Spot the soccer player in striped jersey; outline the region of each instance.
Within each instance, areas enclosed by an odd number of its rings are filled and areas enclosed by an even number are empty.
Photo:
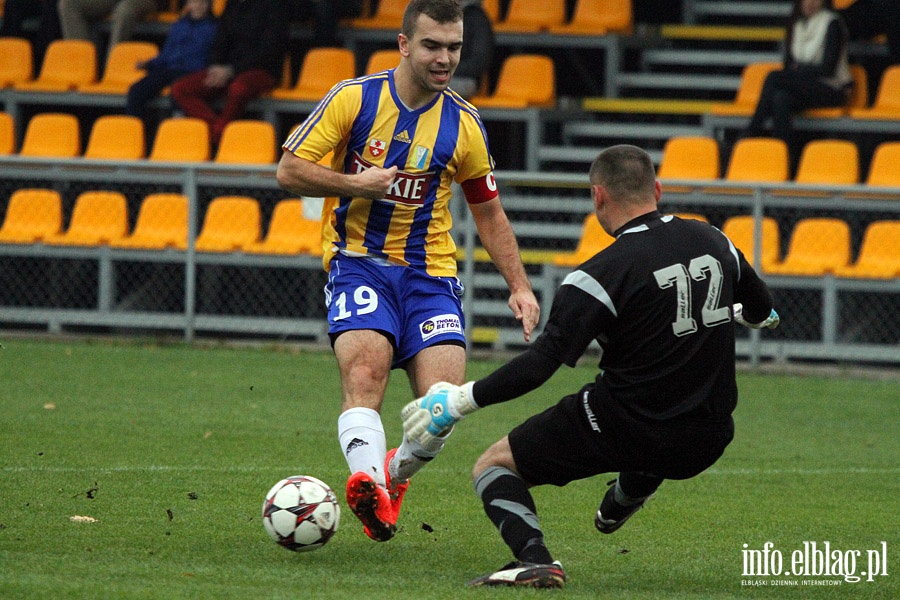
[[[465,376],[465,342],[461,284],[456,276],[456,249],[451,236],[451,182],[459,182],[483,244],[510,288],[509,305],[528,341],[540,314],[538,305],[519,255],[517,242],[499,198],[485,131],[477,110],[447,86],[459,61],[463,37],[462,14],[457,0],[412,0],[406,9],[398,42],[401,57],[397,68],[339,83],[288,137],[276,176],[281,187],[297,195],[328,198],[323,213],[324,265],[330,276],[325,290],[330,335],[342,382],[342,411],[338,421],[339,440],[351,472],[347,485],[347,503],[363,524],[366,535],[379,542],[394,536],[399,508],[410,477],[438,454],[446,436],[434,438],[425,444],[404,438],[399,447],[388,452],[380,413],[391,368],[405,368],[416,398],[440,380],[463,384]],[[331,168],[316,164],[331,152]]]
[[[593,521],[600,533],[613,533],[639,510],[665,479],[681,480],[696,476],[717,461],[733,437],[737,389],[735,375],[735,321],[751,328],[773,328],[780,323],[768,288],[730,240],[717,229],[705,223],[661,214],[656,209],[662,191],[649,155],[640,148],[621,144],[602,151],[592,164],[589,177],[595,213],[603,229],[616,240],[565,277],[554,298],[546,327],[529,349],[483,379],[460,386],[438,383],[424,398],[408,404],[402,411],[406,436],[425,442],[481,407],[514,399],[540,387],[563,364],[573,366],[592,342],[598,342],[601,352],[597,379],[515,428],[478,458],[473,471],[476,488],[487,515],[497,527],[516,560],[497,571],[471,581],[470,585],[563,587],[566,575],[546,548],[530,486],[558,485],[608,472],[618,472],[617,481],[607,489]]]

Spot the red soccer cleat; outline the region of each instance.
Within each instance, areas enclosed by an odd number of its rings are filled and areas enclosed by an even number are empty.
[[[346,499],[350,509],[364,525],[364,531],[371,539],[381,542],[390,540],[396,534],[395,517],[391,499],[386,490],[377,484],[371,476],[364,472],[356,472],[351,475],[347,482]]]

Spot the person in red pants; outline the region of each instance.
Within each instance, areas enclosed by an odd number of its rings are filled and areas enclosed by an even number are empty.
[[[242,116],[249,102],[272,89],[277,83],[288,48],[289,30],[289,17],[283,0],[229,0],[219,20],[217,33],[210,50],[209,67],[180,78],[172,84],[171,95],[175,105],[187,116],[201,119],[209,123],[211,143],[217,145],[227,123]]]

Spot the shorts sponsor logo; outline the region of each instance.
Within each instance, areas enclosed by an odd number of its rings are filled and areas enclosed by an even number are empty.
[[[452,314],[446,314],[433,317],[420,324],[420,333],[424,342],[438,335],[450,333],[462,334],[462,330],[459,317]]]

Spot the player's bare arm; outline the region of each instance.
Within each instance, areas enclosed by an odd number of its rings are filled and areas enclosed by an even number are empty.
[[[396,166],[385,169],[378,167],[372,167],[357,174],[345,174],[336,172],[328,168],[297,156],[290,152],[284,152],[278,166],[276,175],[279,185],[292,193],[302,196],[322,197],[327,196],[349,196],[373,199],[380,199],[384,197],[393,182],[397,172]]]
[[[517,320],[521,321],[525,341],[530,341],[532,332],[539,319],[540,309],[520,257],[518,245],[510,223],[498,197],[489,201],[470,205],[480,238],[485,248],[507,283],[510,290],[509,306]]]

